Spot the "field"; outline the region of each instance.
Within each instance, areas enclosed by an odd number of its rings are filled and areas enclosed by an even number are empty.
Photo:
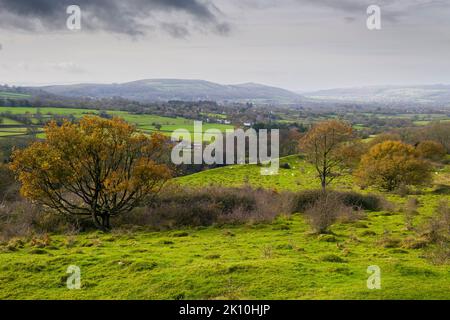
[[[4,92],[0,91],[0,98],[13,99],[26,99],[30,97],[30,95],[26,94],[15,93],[9,92]]]
[[[284,190],[294,191],[311,189],[311,186],[317,185],[314,168],[304,160],[296,156],[290,156],[280,160],[280,164],[289,163],[291,169],[286,169],[280,168],[278,175],[260,175],[261,167],[257,165],[233,165],[221,168],[213,169],[187,176],[181,177],[177,179],[178,183],[188,186],[201,187],[217,185],[217,186],[234,187],[241,186],[247,183],[254,187],[260,187],[279,191]],[[352,182],[347,175],[337,179],[334,185],[336,189],[347,189],[351,188]]]
[[[428,257],[432,252],[433,246],[413,249],[407,244],[417,236],[411,231],[407,231],[401,209],[407,198],[387,193],[382,194],[393,203],[395,209],[388,211],[368,212],[365,219],[355,222],[334,224],[331,235],[317,235],[312,232],[301,213],[288,216],[282,214],[272,223],[248,223],[244,225],[227,225],[158,232],[141,229],[116,230],[109,234],[94,232],[72,235],[51,235],[49,243],[42,247],[29,241],[13,240],[0,246],[0,299],[179,299],[447,299],[450,295],[450,270],[447,265],[433,263]],[[202,186],[217,184],[232,186],[247,184],[254,186],[282,190],[298,190],[311,189],[318,184],[311,167],[295,155],[281,160],[290,164],[292,169],[280,169],[280,176],[259,176],[259,166],[241,165],[216,169],[176,179],[175,183]],[[448,166],[435,174],[436,185],[417,195],[420,205],[413,224],[420,225],[431,215],[439,200],[450,195],[436,191],[437,185],[450,185],[450,170]],[[81,268],[82,290],[69,290],[65,287],[68,265],[76,265]],[[372,265],[380,266],[382,286],[380,290],[367,290],[367,267]],[[333,187],[341,189],[354,189],[351,178],[347,177],[336,182]]]
[[[135,125],[144,132],[148,133],[158,131],[154,125],[161,124],[160,132],[169,136],[175,129],[182,128],[194,132],[193,120],[178,117],[174,118],[145,114],[134,114],[124,111],[106,111],[110,115],[120,117]],[[0,113],[4,113],[8,112],[14,115],[24,115],[31,118],[32,123],[36,123],[36,114],[39,112],[43,118],[50,118],[51,115],[62,115],[67,116],[72,115],[76,118],[80,118],[86,115],[93,114],[99,114],[98,110],[88,109],[64,108],[48,108],[12,107],[0,107]],[[5,136],[9,136],[26,135],[26,128],[22,123],[4,116],[3,121],[0,125],[0,137]],[[223,130],[233,128],[233,126],[221,124],[205,123],[203,126],[203,131],[212,128]],[[41,132],[42,128],[38,126],[37,129]],[[42,133],[37,137],[43,137]]]

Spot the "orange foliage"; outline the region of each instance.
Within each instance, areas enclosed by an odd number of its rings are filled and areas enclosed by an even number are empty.
[[[158,162],[162,155],[165,139],[162,135],[156,134],[148,136],[138,132],[135,127],[118,118],[110,119],[89,116],[82,119],[77,123],[64,122],[62,127],[53,122],[45,128],[46,140],[42,142],[37,142],[23,150],[15,150],[12,157],[11,169],[15,172],[22,185],[21,192],[25,197],[41,203],[61,213],[80,215],[90,215],[100,228],[109,229],[109,217],[130,210],[147,198],[157,193],[165,181],[170,178],[171,172],[167,166]]]
[[[446,151],[444,147],[441,143],[434,141],[426,140],[419,143],[416,148],[417,153],[423,158],[435,161],[439,161],[443,159],[446,154]]]
[[[356,175],[361,185],[373,185],[391,191],[403,185],[424,185],[430,182],[431,178],[431,167],[429,163],[419,157],[413,146],[397,141],[386,141],[372,147],[362,158]]]

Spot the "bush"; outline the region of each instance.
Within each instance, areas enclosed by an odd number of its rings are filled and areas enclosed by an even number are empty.
[[[228,223],[241,223],[251,221],[257,222],[264,221],[271,221],[279,214],[284,213],[288,214],[292,212],[292,196],[288,193],[279,193],[262,189],[240,188],[226,188],[212,187],[204,189],[182,189],[178,187],[171,187],[163,191],[153,205],[143,208],[136,209],[113,222],[122,226],[127,224],[149,226],[159,229],[175,228],[185,226],[207,226],[217,223],[221,224]]]
[[[20,186],[15,180],[13,172],[4,164],[0,163],[0,203],[6,201],[12,201],[19,200],[20,196],[19,192]]]
[[[345,205],[350,206],[354,208],[360,208],[365,210],[374,211],[378,211],[383,209],[383,199],[375,195],[370,194],[366,195],[360,194],[356,192],[338,192],[339,196],[340,196],[342,201]]]
[[[450,207],[448,201],[442,200],[438,205],[432,217],[425,227],[425,234],[431,243],[446,243],[450,242]]]
[[[329,227],[337,221],[341,217],[349,215],[348,211],[353,211],[353,208],[348,206],[343,203],[340,196],[336,193],[322,193],[319,197],[310,207],[305,210],[305,214],[310,224],[314,230],[318,233],[324,233],[328,232]]]
[[[396,141],[386,141],[372,147],[362,158],[358,170],[355,174],[357,178],[362,186],[374,186],[379,187],[388,191],[393,191],[402,185],[413,186],[424,186],[432,180],[430,163],[419,156],[413,146]]]
[[[345,205],[356,209],[359,208],[366,210],[373,211],[378,211],[383,209],[384,205],[384,199],[378,196],[369,194],[365,195],[354,192],[346,192],[328,191],[328,194],[332,194],[339,198],[341,202]],[[294,194],[294,212],[303,212],[316,202],[321,198],[323,194],[322,190],[309,190]]]
[[[295,194],[294,199],[294,211],[299,212],[303,212],[306,210],[319,200],[323,194],[323,190],[308,190],[306,191],[300,192]]]
[[[418,214],[418,209],[419,203],[417,198],[409,198],[405,206],[404,214],[406,229],[409,230],[413,230],[414,228],[413,221],[414,223],[414,216]]]
[[[142,227],[148,227],[156,229],[168,229],[182,227],[208,226],[214,224],[240,223],[253,222],[272,221],[278,214],[291,214],[293,206],[293,197],[292,193],[280,193],[263,189],[239,188],[226,188],[214,187],[203,189],[182,189],[178,187],[168,187],[155,200],[151,206],[136,208],[120,217],[114,218],[114,223],[119,227],[130,229]],[[54,233],[65,233],[70,234],[96,228],[89,217],[84,218],[57,214],[51,211],[46,211],[43,207],[34,205],[27,201],[23,200],[14,202],[6,202],[0,205],[0,239],[9,239],[15,237],[29,237],[37,234]]]
[[[57,233],[72,233],[77,232],[80,228],[79,222],[70,217],[44,211],[42,207],[34,205],[27,201],[22,201],[13,202],[0,205],[0,240],[7,240],[16,237],[28,237],[36,234]]]
[[[419,155],[420,156],[426,159],[434,161],[442,161],[445,156],[447,152],[444,146],[438,142],[434,141],[426,140],[421,142],[417,145],[416,150]]]

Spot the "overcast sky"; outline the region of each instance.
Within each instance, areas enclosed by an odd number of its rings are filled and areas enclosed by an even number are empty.
[[[415,84],[450,83],[450,0],[212,0],[208,1],[196,0],[0,0],[0,83],[24,85],[90,82],[111,83],[150,78],[173,78],[202,79],[227,84],[254,82],[300,91],[305,91],[325,88],[391,84]],[[72,32],[66,28],[66,7],[71,4],[78,4],[82,11],[82,30]],[[366,28],[367,8],[370,4],[380,5],[382,12],[382,30],[370,31]]]

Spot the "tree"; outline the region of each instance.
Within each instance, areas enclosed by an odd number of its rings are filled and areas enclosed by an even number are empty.
[[[441,122],[437,121],[432,123],[428,126],[424,128],[420,133],[422,139],[425,138],[429,140],[437,141],[444,146],[447,152],[450,152],[450,122]]]
[[[416,148],[418,155],[425,159],[428,159],[434,161],[439,161],[443,159],[446,154],[446,151],[444,147],[441,143],[434,141],[428,140],[426,140],[419,143]]]
[[[413,146],[397,141],[386,141],[372,147],[362,158],[358,169],[356,175],[362,185],[373,185],[389,191],[394,190],[402,185],[423,185],[430,182],[431,178],[431,168],[429,162],[420,158]]]
[[[337,151],[337,153],[342,160],[342,167],[348,168],[352,170],[357,168],[363,155],[368,151],[369,147],[367,143],[357,139],[346,142],[342,143]]]
[[[135,127],[118,118],[106,119],[88,115],[76,123],[66,121],[59,127],[54,121],[45,127],[46,141],[36,142],[24,149],[13,151],[11,167],[22,184],[21,193],[26,197],[64,214],[91,216],[96,226],[104,230],[110,229],[110,217],[129,211],[144,201],[148,200],[158,192],[165,181],[170,178],[170,170],[166,165],[158,163],[162,156],[166,139],[161,135],[156,134],[148,136],[138,132]]]
[[[375,137],[368,142],[369,147],[371,147],[380,143],[387,141],[401,141],[402,139],[400,135],[396,133],[382,133],[375,136]]]
[[[300,150],[306,154],[307,158],[314,166],[321,181],[322,190],[326,192],[326,187],[335,179],[342,163],[343,163],[343,158],[340,151],[343,144],[351,140],[353,136],[352,131],[352,127],[348,124],[344,122],[336,120],[328,120],[314,125],[299,141]]]

